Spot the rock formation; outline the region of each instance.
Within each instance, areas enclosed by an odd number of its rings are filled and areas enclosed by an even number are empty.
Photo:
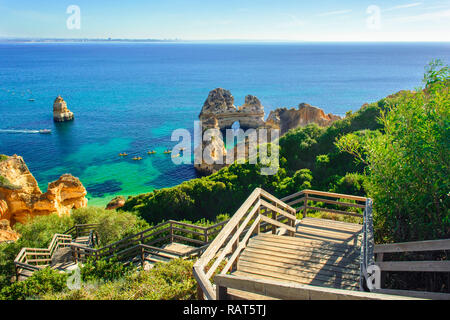
[[[58,96],[55,100],[53,106],[53,117],[55,122],[60,122],[73,120],[74,118],[74,114],[67,108],[67,104],[61,96]]]
[[[118,196],[114,198],[107,204],[106,209],[109,210],[113,210],[124,206],[125,204],[125,198],[122,196]]]
[[[291,108],[291,109],[284,108],[280,108],[275,110],[270,113],[266,122],[269,125],[273,128],[279,128],[281,132],[279,133],[283,134],[290,130],[298,127],[305,126],[311,123],[315,123],[321,126],[327,126],[337,120],[341,119],[341,117],[331,114],[325,114],[323,110],[319,108],[310,105],[306,103],[300,103],[298,109]]]
[[[202,123],[209,120],[209,118],[214,117],[218,120],[218,128],[223,129],[229,128],[237,121],[239,122],[241,128],[256,128],[264,125],[264,108],[258,98],[248,95],[245,99],[245,104],[238,108],[234,104],[234,98],[229,91],[218,87],[210,92],[202,108],[199,118]]]
[[[219,127],[217,118],[213,116],[206,118],[202,124],[203,132],[202,137],[206,130],[212,129],[212,131],[208,131],[213,134],[210,139],[207,139],[207,141],[203,141],[201,145],[198,145],[194,151],[196,160],[197,159],[201,158],[203,162],[194,164],[195,169],[201,174],[206,175],[211,174],[219,170],[224,167],[225,159],[227,152],[223,141],[222,134]]]
[[[8,220],[4,219],[3,219],[1,220],[0,221],[0,242],[7,241],[15,241],[19,239],[20,235],[10,227],[10,224]]]
[[[251,128],[256,129],[260,128],[275,129],[280,129],[280,133],[283,134],[292,129],[312,123],[316,123],[321,126],[327,126],[341,117],[330,114],[325,114],[321,109],[302,102],[297,109],[291,108],[292,109],[280,108],[272,111],[266,121],[264,121],[264,108],[257,97],[250,95],[246,96],[245,103],[239,107],[234,106],[234,98],[229,91],[218,87],[210,92],[203,106],[199,117],[203,129],[203,133],[208,129],[218,129],[222,130],[230,128],[235,122],[239,122],[241,128],[245,130]],[[195,168],[202,174],[210,174],[225,166],[225,161],[221,164],[216,164],[206,163],[204,156],[205,151],[213,158],[220,159],[221,155],[226,155],[226,152],[223,140],[217,139],[203,143],[203,150],[199,145],[195,151],[195,157],[203,155],[201,164],[195,164]],[[248,146],[246,145],[246,153],[248,153]]]
[[[48,185],[48,189],[46,193],[42,193],[35,179],[26,165],[22,157],[14,155],[0,162],[0,219],[5,219],[9,221],[12,227],[16,222],[25,223],[29,217],[40,215],[47,215],[53,213],[60,215],[70,214],[70,210],[87,206],[86,190],[79,179],[69,174],[62,175],[58,180],[53,182]]]

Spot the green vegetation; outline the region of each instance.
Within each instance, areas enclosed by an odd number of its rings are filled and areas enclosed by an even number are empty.
[[[8,156],[1,154],[0,155],[0,162],[4,161],[8,159]]]
[[[24,281],[16,282],[9,286],[3,287],[0,291],[0,300],[21,300],[37,298],[44,293],[50,294],[60,292],[66,288],[67,274],[61,273],[58,272],[49,268],[45,268],[34,273],[31,277]]]
[[[368,166],[366,188],[369,196],[373,198],[376,211],[374,217],[375,228],[378,241],[406,241],[450,238],[450,217],[448,192],[450,188],[450,101],[449,86],[450,72],[448,67],[444,67],[440,61],[434,61],[427,69],[425,91],[403,94],[398,100],[390,102],[381,113],[380,120],[384,128],[384,134],[368,136],[363,141],[353,134],[342,137],[337,143],[337,147],[354,155]]]
[[[383,127],[377,120],[381,110],[392,97],[363,106],[360,110],[326,128],[322,128],[314,124],[290,131],[280,138],[280,167],[276,175],[266,176],[260,174],[261,166],[247,163],[231,165],[210,176],[191,180],[174,187],[157,190],[150,193],[128,198],[125,205],[122,209],[126,211],[136,211],[139,216],[152,223],[156,223],[166,219],[173,219],[177,220],[186,219],[195,221],[203,218],[214,220],[217,215],[223,213],[232,214],[256,187],[260,187],[277,196],[281,197],[306,188],[311,188],[329,191],[351,190],[354,195],[366,195],[362,182],[364,169],[364,163],[356,164],[352,155],[338,149],[334,143],[336,139],[345,134],[353,132],[359,135],[369,135]],[[353,176],[347,174],[360,174],[360,176]]]
[[[132,272],[135,268],[131,265],[126,266],[114,258],[107,260],[97,260],[99,261],[89,259],[85,262],[81,268],[81,276],[82,280],[86,282],[90,281],[93,282],[99,280],[106,281],[110,281],[117,280]]]
[[[98,231],[99,235],[100,245],[104,245],[114,241],[117,241],[128,235],[150,227],[147,223],[132,213],[111,211],[92,207],[73,210],[72,216],[57,216],[59,215],[37,216],[25,224],[17,224],[13,227],[21,236],[18,241],[11,243],[0,243],[0,287],[8,285],[15,276],[15,272],[13,260],[19,252],[22,247],[37,248],[47,248],[52,238],[55,233],[63,233],[76,224],[95,223],[99,223]]]
[[[175,259],[167,263],[157,263],[153,268],[148,271],[139,270],[132,273],[128,273],[123,277],[117,280],[111,281],[106,281],[101,277],[90,278],[91,281],[82,284],[82,288],[78,290],[66,290],[59,292],[54,291],[44,295],[41,299],[58,300],[184,300],[195,299],[196,291],[196,282],[192,272],[193,262],[189,260]]]

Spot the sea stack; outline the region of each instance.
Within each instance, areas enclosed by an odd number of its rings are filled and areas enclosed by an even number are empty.
[[[67,104],[61,96],[58,96],[55,100],[55,101],[53,105],[53,117],[55,122],[59,122],[70,121],[74,119],[74,114],[67,108]]]

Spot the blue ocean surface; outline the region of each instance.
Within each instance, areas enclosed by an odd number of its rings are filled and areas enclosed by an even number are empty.
[[[220,87],[230,90],[234,96],[236,105],[242,105],[247,94],[258,96],[265,108],[266,114],[279,107],[295,107],[302,101],[320,107],[327,113],[344,114],[349,110],[357,110],[364,102],[372,102],[403,89],[414,89],[422,85],[424,66],[433,59],[439,58],[448,63],[450,59],[450,43],[246,43],[9,43],[0,45],[0,154],[21,154],[44,192],[48,182],[55,180],[62,174],[70,173],[80,178],[87,189],[90,204],[103,206],[115,195],[134,195],[177,184],[197,176],[192,165],[175,165],[163,151],[171,148],[177,143],[171,141],[172,130],[184,128],[192,132],[202,106],[210,90]],[[74,122],[54,123],[52,117],[52,102],[58,95],[62,96],[75,116]],[[51,129],[51,135],[37,134],[30,130]],[[133,156],[143,156],[143,161],[132,161]],[[156,155],[147,155],[147,150],[157,150]],[[128,153],[128,157],[122,158],[117,155],[123,152]],[[22,132],[12,132],[7,130],[26,130]]]

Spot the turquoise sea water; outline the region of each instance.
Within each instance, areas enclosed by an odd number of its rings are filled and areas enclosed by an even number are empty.
[[[349,110],[357,110],[364,102],[371,102],[402,89],[413,89],[420,86],[425,64],[435,57],[450,61],[450,43],[408,44],[293,44],[283,43],[273,44],[137,43],[101,43],[65,44],[0,44],[0,154],[20,154],[45,192],[47,184],[67,172],[79,177],[89,192],[88,196],[90,205],[103,205],[116,195],[133,195],[175,185],[197,176],[191,165],[175,165],[163,151],[176,145],[170,139],[173,129],[185,128],[191,131],[209,91],[217,87],[229,89],[234,96],[236,105],[242,105],[246,94],[256,95],[265,106],[266,114],[277,107],[293,107],[304,101],[322,108],[328,113],[343,114]],[[55,124],[52,119],[52,104],[58,93],[67,101],[69,109],[75,113],[75,121]],[[51,136],[28,132],[12,133],[4,130],[35,130],[44,128],[53,129]],[[143,156],[142,162],[131,161],[132,156]],[[117,155],[125,151],[130,155],[124,160]],[[146,152],[152,149],[158,150],[158,154],[149,156]]]

